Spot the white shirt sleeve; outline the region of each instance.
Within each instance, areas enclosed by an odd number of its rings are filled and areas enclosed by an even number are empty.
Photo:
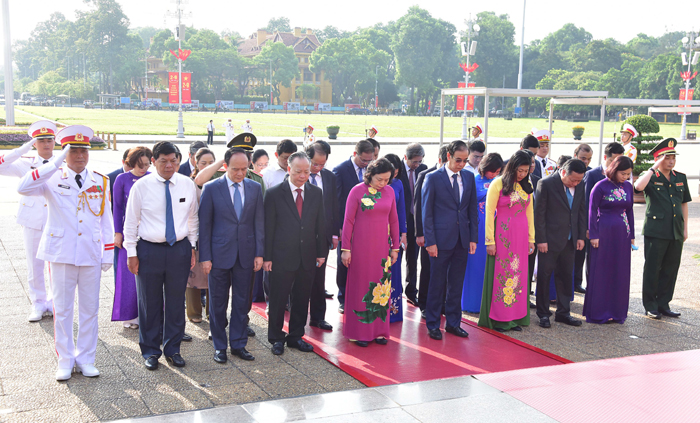
[[[123,228],[124,246],[127,251],[127,257],[133,257],[137,256],[136,248],[138,236],[138,227],[141,217],[141,211],[142,201],[140,189],[143,184],[139,184],[139,180],[131,189],[127,203],[125,216],[125,220]]]

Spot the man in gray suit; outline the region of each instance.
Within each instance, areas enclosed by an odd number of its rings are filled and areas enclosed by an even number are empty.
[[[227,360],[226,345],[230,344],[232,354],[244,360],[254,360],[253,355],[246,350],[247,340],[247,316],[251,287],[252,273],[262,268],[264,248],[264,214],[262,188],[259,183],[246,178],[248,159],[246,152],[240,148],[230,148],[225,155],[225,162],[229,165],[225,175],[204,185],[200,203],[199,215],[200,219],[200,259],[204,272],[209,275],[210,327],[215,350],[214,361],[225,364]],[[229,291],[231,295],[231,306],[229,342],[226,341],[226,328],[229,323],[225,313],[228,307]]]

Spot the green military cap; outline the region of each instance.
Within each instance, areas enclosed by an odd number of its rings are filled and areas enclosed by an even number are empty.
[[[653,155],[654,159],[660,156],[665,155],[678,155],[675,148],[677,144],[676,139],[672,138],[667,138],[662,141],[653,148],[650,153]]]
[[[232,148],[242,148],[248,150],[253,150],[253,149],[257,142],[256,136],[252,133],[244,132],[233,138],[227,145],[227,147]]]

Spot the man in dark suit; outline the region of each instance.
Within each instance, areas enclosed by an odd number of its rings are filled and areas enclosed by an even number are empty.
[[[573,280],[574,284],[574,291],[579,293],[586,294],[586,289],[582,287],[583,279],[583,269],[590,245],[589,246],[588,236],[586,236],[584,249],[576,251],[575,255],[574,272]],[[593,153],[592,149],[589,144],[581,143],[574,151],[574,158],[582,161],[586,167],[586,173],[592,169],[589,165],[591,161]],[[589,199],[587,195],[585,198],[586,204],[586,212],[588,209],[588,205]],[[585,174],[584,176],[584,188],[585,186]]]
[[[416,236],[414,215],[415,205],[414,207],[413,197],[418,174],[428,168],[423,162],[426,153],[420,143],[414,143],[407,146],[403,162],[406,171],[400,173],[404,191],[407,231],[407,245],[403,247],[407,250],[404,255],[406,264],[406,286],[405,291],[408,303],[418,307],[417,270],[418,248],[416,244]]]
[[[342,226],[344,222],[347,199],[351,189],[357,184],[362,182],[364,171],[368,164],[374,160],[374,155],[375,149],[372,143],[368,140],[362,140],[357,143],[352,157],[338,165],[333,171],[336,177],[339,212],[339,234],[342,235]],[[347,267],[343,265],[340,254],[338,254],[336,280],[338,288],[339,313],[344,313],[344,296],[347,277]],[[338,245],[339,252],[343,245]]]
[[[580,184],[586,171],[586,165],[581,161],[573,158],[565,163],[559,171],[541,180],[537,186],[535,206],[535,231],[538,250],[538,266],[536,303],[540,326],[546,328],[551,326],[549,318],[552,314],[549,308],[549,283],[553,272],[557,297],[557,306],[555,321],[574,326],[581,326],[581,321],[570,316],[570,300],[573,294],[571,281],[576,250],[584,249],[587,224],[587,215],[584,186]]]
[[[418,305],[421,311],[422,317],[425,318],[425,311],[430,280],[430,257],[425,247],[425,240],[423,228],[422,211],[421,201],[422,197],[422,187],[426,176],[440,167],[447,162],[447,145],[443,145],[439,150],[438,161],[436,165],[421,172],[420,173],[416,182],[413,202],[415,209],[414,223],[415,221],[416,244],[420,248],[421,268],[419,282]]]
[[[181,164],[177,172],[185,176],[190,177],[192,173],[196,166],[195,160],[195,156],[198,150],[202,148],[207,148],[207,143],[200,141],[195,141],[190,144],[189,149],[189,155],[188,160]]]
[[[445,331],[464,338],[468,336],[467,332],[461,328],[461,303],[463,283],[469,253],[474,255],[478,239],[478,208],[474,175],[463,168],[467,163],[469,152],[466,144],[460,140],[451,142],[448,148],[448,162],[445,166],[427,175],[422,190],[422,198],[423,228],[426,248],[431,258],[431,279],[426,308],[426,323],[431,339],[442,340],[440,328],[441,312],[444,302],[446,322]]]
[[[340,215],[338,205],[336,174],[324,168],[331,151],[330,145],[324,141],[316,141],[305,149],[311,161],[310,168],[310,183],[322,189],[325,213],[326,233],[327,248],[325,258],[327,258],[328,251],[336,249],[339,242],[338,238],[340,225],[339,221]],[[320,266],[316,268],[315,276],[310,296],[310,318],[309,325],[325,330],[333,330],[332,325],[325,321],[326,305],[326,292],[325,287],[326,261]]]
[[[533,208],[536,200],[535,197],[537,186],[541,178],[533,173],[538,165],[538,161],[535,159],[536,155],[530,149],[525,149],[525,150],[531,158],[532,161],[530,169],[530,174],[529,176],[531,185],[533,189]],[[537,252],[536,248],[528,257],[528,300],[532,291],[531,287],[533,279],[535,266],[536,262]],[[529,301],[529,308],[533,309],[537,306],[531,301]]]
[[[307,319],[309,300],[316,269],[324,264],[328,251],[323,194],[321,189],[309,183],[310,161],[305,152],[296,152],[289,157],[288,166],[288,178],[282,183],[267,190],[264,198],[265,218],[265,247],[263,268],[270,273],[270,290],[268,340],[272,345],[272,354],[281,355],[284,351],[284,343],[303,352],[313,352],[313,347],[302,339]],[[283,329],[285,308],[291,293],[291,303],[289,325],[289,334],[285,336]]]
[[[225,364],[227,360],[227,345],[230,345],[232,354],[246,360],[254,360],[253,355],[245,349],[248,338],[247,330],[249,303],[251,289],[252,273],[262,268],[264,249],[264,214],[262,189],[260,184],[247,178],[248,162],[246,151],[241,148],[230,148],[225,155],[225,161],[228,165],[225,175],[206,184],[203,189],[199,209],[199,237],[200,260],[204,272],[209,275],[210,328],[215,349],[214,361]],[[226,339],[226,328],[229,323],[226,314],[229,302],[229,293],[231,293],[231,310],[228,343]]]

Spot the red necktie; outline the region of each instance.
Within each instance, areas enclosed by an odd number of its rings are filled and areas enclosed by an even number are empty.
[[[302,190],[300,189],[296,189],[297,194],[296,201],[296,206],[300,217],[301,219],[303,205]]]

